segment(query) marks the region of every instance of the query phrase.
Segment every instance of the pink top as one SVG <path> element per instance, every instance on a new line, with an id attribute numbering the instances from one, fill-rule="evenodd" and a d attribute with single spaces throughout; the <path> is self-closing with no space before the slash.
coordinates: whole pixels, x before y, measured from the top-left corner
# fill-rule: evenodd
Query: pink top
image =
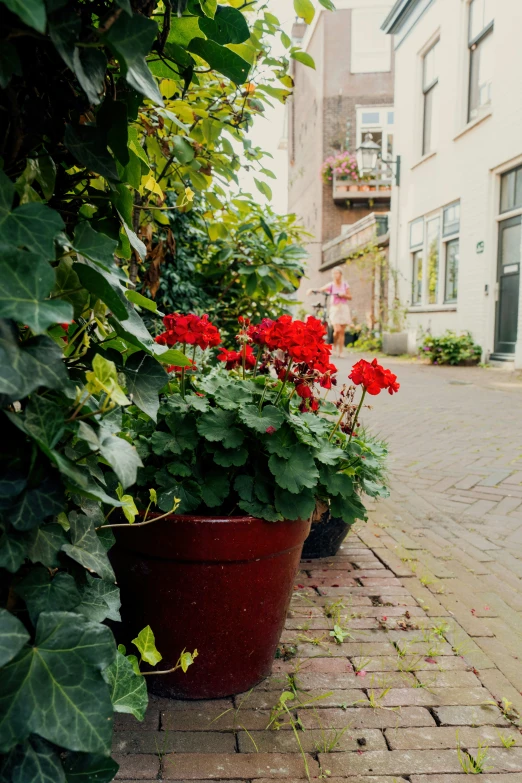
<path id="1" fill-rule="evenodd" d="M 348 300 L 338 295 L 341 294 L 346 294 L 349 290 L 349 285 L 343 281 L 339 287 L 333 283 L 330 284 L 327 290 L 332 296 L 332 304 L 334 305 L 347 304 Z"/>

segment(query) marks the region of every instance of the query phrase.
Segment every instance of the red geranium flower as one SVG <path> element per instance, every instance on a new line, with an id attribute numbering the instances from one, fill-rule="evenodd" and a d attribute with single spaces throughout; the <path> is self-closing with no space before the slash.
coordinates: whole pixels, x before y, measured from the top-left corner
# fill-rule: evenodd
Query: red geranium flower
<path id="1" fill-rule="evenodd" d="M 214 347 L 220 344 L 221 340 L 220 334 L 217 328 L 209 322 L 208 315 L 198 316 L 194 314 L 180 315 L 182 314 L 172 314 L 164 316 L 163 322 L 167 330 L 155 338 L 157 343 L 171 347 L 177 344 L 181 344 L 196 345 L 204 350 L 209 347 Z"/>
<path id="2" fill-rule="evenodd" d="M 261 345 L 265 345 L 266 339 L 266 333 L 273 323 L 272 319 L 264 318 L 260 324 L 252 324 L 248 326 L 247 333 L 249 337 L 254 344 Z"/>
<path id="3" fill-rule="evenodd" d="M 372 395 L 378 395 L 383 389 L 387 389 L 390 394 L 399 391 L 400 385 L 397 381 L 397 376 L 388 369 L 384 369 L 375 358 L 371 363 L 361 358 L 352 368 L 349 378 L 357 385 L 362 385 L 367 392 Z"/>
<path id="4" fill-rule="evenodd" d="M 225 348 L 221 348 L 217 358 L 220 361 L 225 362 L 225 368 L 228 370 L 234 369 L 243 365 L 243 349 L 236 351 L 228 350 Z M 245 366 L 248 370 L 254 367 L 256 362 L 256 358 L 250 345 L 246 345 L 244 349 L 245 351 Z"/>

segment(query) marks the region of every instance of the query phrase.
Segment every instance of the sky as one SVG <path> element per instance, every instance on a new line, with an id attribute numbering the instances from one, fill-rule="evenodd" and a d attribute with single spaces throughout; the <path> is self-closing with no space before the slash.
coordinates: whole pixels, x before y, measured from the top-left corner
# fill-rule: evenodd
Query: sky
<path id="1" fill-rule="evenodd" d="M 274 108 L 267 107 L 263 117 L 259 116 L 255 119 L 254 124 L 248 135 L 254 146 L 258 146 L 271 154 L 273 158 L 264 157 L 262 165 L 276 174 L 276 179 L 264 178 L 271 188 L 273 196 L 271 204 L 275 212 L 283 213 L 287 212 L 287 189 L 288 177 L 287 150 L 279 150 L 278 146 L 283 135 L 285 110 L 283 104 L 273 99 Z M 289 35 L 295 18 L 295 13 L 293 9 L 293 0 L 270 0 L 267 4 L 267 10 L 277 16 L 285 32 Z M 252 173 L 242 170 L 239 177 L 241 187 L 258 197 L 261 203 L 267 202 L 265 197 L 258 192 L 254 183 Z M 277 56 L 285 51 L 276 35 L 274 42 L 274 52 Z"/>

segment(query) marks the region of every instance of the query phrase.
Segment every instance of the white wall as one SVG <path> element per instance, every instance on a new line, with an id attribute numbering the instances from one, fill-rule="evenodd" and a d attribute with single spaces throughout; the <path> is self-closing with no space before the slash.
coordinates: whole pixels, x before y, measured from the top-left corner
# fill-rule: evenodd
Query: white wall
<path id="1" fill-rule="evenodd" d="M 495 12 L 493 39 L 495 57 L 491 114 L 478 122 L 466 125 L 469 58 L 467 43 L 468 0 L 437 0 L 432 2 L 406 37 L 396 45 L 395 100 L 396 132 L 395 149 L 401 156 L 402 170 L 401 187 L 394 189 L 392 204 L 391 263 L 398 267 L 401 299 L 408 304 L 411 300 L 411 255 L 409 247 L 409 222 L 458 199 L 461 203 L 459 280 L 457 307 L 428 305 L 409 313 L 409 325 L 414 328 L 422 327 L 438 334 L 448 328 L 471 331 L 475 339 L 488 353 L 493 351 L 496 270 L 499 202 L 499 173 L 522 162 L 522 0 L 502 0 L 494 4 Z M 440 36 L 438 64 L 439 84 L 438 142 L 435 154 L 422 158 L 422 56 L 426 48 Z M 520 302 L 517 361 L 522 367 L 522 301 Z M 484 242 L 484 253 L 476 254 L 477 242 Z M 443 283 L 444 265 L 440 263 L 439 284 Z M 490 293 L 485 295 L 486 284 Z"/>

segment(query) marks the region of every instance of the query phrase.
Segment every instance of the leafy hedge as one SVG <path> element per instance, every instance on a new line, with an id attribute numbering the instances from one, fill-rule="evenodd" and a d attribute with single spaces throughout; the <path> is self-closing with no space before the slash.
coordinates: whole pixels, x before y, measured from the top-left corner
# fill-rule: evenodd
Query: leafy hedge
<path id="1" fill-rule="evenodd" d="M 107 553 L 114 539 L 104 523 L 111 510 L 125 505 L 125 489 L 134 483 L 141 458 L 123 432 L 122 412 L 131 402 L 155 419 L 159 392 L 168 379 L 163 364 L 184 364 L 184 356 L 156 345 L 142 318 L 142 307 L 155 314 L 157 306 L 134 289 L 147 249 L 144 240 L 166 227 L 170 208 L 189 210 L 196 195 L 212 188 L 215 174 L 226 185 L 241 163 L 230 141 L 243 144 L 245 132 L 270 99 L 284 100 L 289 93 L 288 58 L 307 58 L 286 39 L 287 57 L 272 57 L 268 39 L 280 29 L 277 18 L 263 10 L 247 19 L 234 0 L 219 7 L 214 0 L 25 0 L 0 0 L 0 107 L 3 119 L 0 135 L 0 400 L 3 420 L 3 442 L 0 457 L 0 751 L 3 755 L 0 780 L 30 783 L 112 780 L 118 767 L 110 758 L 113 711 L 143 716 L 147 694 L 136 658 L 117 649 L 105 620 L 118 621 L 119 595 Z M 298 0 L 310 22 L 314 10 L 309 0 Z M 142 660 L 149 653 L 137 639 Z"/>
<path id="2" fill-rule="evenodd" d="M 440 336 L 436 337 L 430 334 L 425 336 L 420 350 L 427 356 L 432 364 L 442 365 L 477 364 L 480 360 L 482 353 L 482 348 L 474 342 L 472 335 L 468 332 L 458 335 L 454 331 L 448 330 Z"/>

